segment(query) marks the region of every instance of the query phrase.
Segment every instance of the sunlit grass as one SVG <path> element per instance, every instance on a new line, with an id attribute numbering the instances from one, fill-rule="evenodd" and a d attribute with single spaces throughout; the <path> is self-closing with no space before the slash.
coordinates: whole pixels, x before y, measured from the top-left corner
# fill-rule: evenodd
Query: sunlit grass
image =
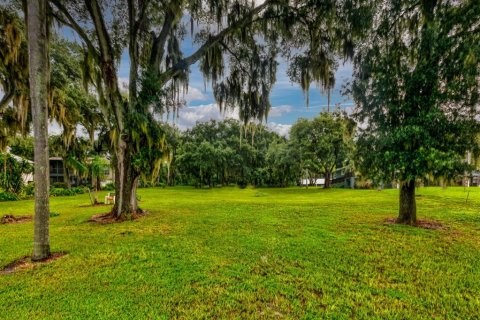
<path id="1" fill-rule="evenodd" d="M 53 251 L 69 251 L 68 255 L 50 264 L 8 275 L 0 275 L 0 319 L 87 318 L 95 319 L 172 318 L 197 319 L 228 318 L 310 318 L 412 319 L 443 318 L 473 319 L 479 317 L 480 303 L 480 188 L 471 188 L 467 203 L 467 192 L 462 188 L 422 188 L 417 191 L 418 214 L 420 218 L 439 221 L 445 225 L 444 230 L 429 230 L 383 223 L 385 219 L 396 216 L 398 191 L 299 189 L 246 189 L 228 188 L 218 189 L 169 188 L 163 189 L 140 189 L 141 207 L 149 211 L 149 215 L 137 221 L 107 225 L 97 225 L 86 222 L 91 215 L 108 211 L 108 207 L 83 207 L 89 204 L 88 195 L 52 198 L 50 210 L 61 215 L 51 218 L 51 241 Z M 31 253 L 33 224 L 0 225 L 0 267 Z M 32 215 L 34 205 L 32 200 L 0 203 L 0 214 Z"/>

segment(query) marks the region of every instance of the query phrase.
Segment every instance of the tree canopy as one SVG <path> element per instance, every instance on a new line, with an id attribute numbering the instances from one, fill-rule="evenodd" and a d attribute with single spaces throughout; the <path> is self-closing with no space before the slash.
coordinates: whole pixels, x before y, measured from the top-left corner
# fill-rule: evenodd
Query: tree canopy
<path id="1" fill-rule="evenodd" d="M 465 1 L 457 2 L 436 0 L 432 1 L 386 1 L 383 6 L 374 9 L 374 26 L 367 34 L 356 55 L 352 93 L 357 103 L 356 118 L 363 125 L 359 138 L 359 157 L 364 172 L 386 181 L 396 179 L 402 183 L 399 220 L 403 222 L 414 223 L 416 219 L 414 196 L 415 180 L 428 176 L 445 176 L 465 170 L 465 155 L 468 150 L 478 152 L 476 137 L 478 130 L 477 116 L 478 112 L 480 65 L 480 28 L 480 7 L 476 1 Z"/>

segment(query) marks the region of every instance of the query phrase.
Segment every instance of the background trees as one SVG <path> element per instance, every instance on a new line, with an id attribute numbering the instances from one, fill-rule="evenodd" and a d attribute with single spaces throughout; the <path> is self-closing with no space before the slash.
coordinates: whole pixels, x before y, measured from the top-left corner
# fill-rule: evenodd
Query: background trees
<path id="1" fill-rule="evenodd" d="M 318 2 L 302 1 L 267 0 L 260 2 L 243 0 L 225 1 L 180 0 L 164 1 L 67 1 L 51 0 L 52 14 L 59 23 L 76 31 L 85 49 L 84 79 L 97 89 L 101 104 L 106 106 L 105 111 L 113 144 L 112 153 L 116 167 L 117 202 L 112 213 L 117 218 L 127 218 L 138 210 L 135 204 L 135 182 L 141 174 L 133 159 L 142 152 L 139 141 L 153 142 L 147 128 L 155 125 L 154 116 L 169 111 L 174 113 L 182 103 L 182 92 L 188 88 L 189 67 L 197 62 L 206 79 L 211 81 L 215 97 L 222 110 L 229 108 L 238 110 L 240 119 L 245 127 L 254 120 L 265 120 L 270 108 L 269 94 L 276 77 L 277 58 L 279 54 L 298 67 L 292 74 L 292 79 L 307 88 L 311 82 L 319 81 L 329 88 L 332 83 L 333 58 L 338 51 L 346 55 L 354 35 L 350 30 L 356 25 L 338 22 L 348 21 L 359 7 L 351 2 L 323 1 Z M 116 70 L 123 49 L 128 51 L 130 63 L 128 98 L 122 97 Z M 191 54 L 185 57 L 181 42 L 192 38 L 196 46 Z M 163 149 L 151 154 L 159 156 L 154 162 L 158 163 L 168 150 Z M 296 31 L 308 38 L 298 38 Z"/>
<path id="2" fill-rule="evenodd" d="M 398 221 L 404 223 L 416 223 L 415 180 L 429 175 L 444 176 L 463 172 L 466 150 L 479 150 L 475 140 L 478 124 L 474 117 L 478 114 L 480 62 L 480 31 L 478 22 L 480 18 L 480 7 L 477 1 L 466 1 L 456 2 L 436 0 L 432 1 L 386 1 L 384 6 L 378 6 L 374 12 L 374 27 L 367 31 L 367 38 L 360 47 L 355 59 L 354 81 L 352 91 L 357 104 L 356 117 L 358 121 L 365 124 L 360 132 L 358 156 L 364 172 L 384 180 L 398 179 L 401 183 L 399 216 Z"/>
<path id="3" fill-rule="evenodd" d="M 316 175 L 321 175 L 325 177 L 325 182 L 324 187 L 329 189 L 332 177 L 332 174 L 339 165 L 341 168 L 347 159 L 353 144 L 353 139 L 355 127 L 355 123 L 344 113 L 338 111 L 333 113 L 327 112 L 323 112 L 313 120 L 299 119 L 291 129 L 291 142 L 296 151 L 299 156 L 301 170 L 310 178 Z"/>
<path id="4" fill-rule="evenodd" d="M 175 168 L 175 181 L 179 183 L 192 184 L 200 187 L 204 185 L 209 186 L 236 184 L 244 187 L 248 184 L 257 185 L 275 185 L 277 181 L 272 181 L 267 169 L 268 165 L 267 154 L 271 144 L 285 139 L 270 131 L 262 125 L 251 125 L 249 131 L 241 131 L 242 124 L 235 120 L 229 120 L 218 122 L 213 120 L 207 123 L 199 123 L 193 128 L 180 135 L 180 141 L 175 158 L 171 165 Z"/>

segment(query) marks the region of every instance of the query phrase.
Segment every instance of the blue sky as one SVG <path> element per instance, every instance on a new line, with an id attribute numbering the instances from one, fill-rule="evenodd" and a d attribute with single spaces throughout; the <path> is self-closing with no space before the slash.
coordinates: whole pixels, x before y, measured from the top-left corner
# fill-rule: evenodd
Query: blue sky
<path id="1" fill-rule="evenodd" d="M 312 118 L 327 107 L 327 95 L 314 85 L 311 86 L 309 107 L 306 106 L 306 99 L 299 85 L 291 83 L 286 73 L 288 66 L 286 62 L 280 61 L 277 73 L 277 81 L 271 93 L 270 99 L 273 107 L 269 114 L 267 125 L 273 130 L 286 136 L 291 125 L 300 117 Z M 188 105 L 180 111 L 177 119 L 173 120 L 180 129 L 186 129 L 192 127 L 198 121 L 208 121 L 213 118 L 219 120 L 227 117 L 237 118 L 236 113 L 230 112 L 224 115 L 220 114 L 213 97 L 212 90 L 209 84 L 205 85 L 203 77 L 198 69 L 198 65 L 192 65 L 189 83 L 189 90 L 185 97 Z M 331 94 L 331 108 L 338 104 L 345 108 L 353 105 L 351 99 L 340 94 L 342 87 L 352 76 L 352 65 L 348 62 L 344 64 L 340 63 L 339 67 L 336 73 L 336 85 Z M 125 87 L 128 82 L 129 70 L 129 58 L 126 49 L 121 58 L 118 74 Z M 182 51 L 186 57 L 197 49 L 189 36 L 182 43 Z M 73 40 L 78 38 L 72 30 L 65 27 L 62 31 L 63 36 Z"/>
<path id="2" fill-rule="evenodd" d="M 310 91 L 310 102 L 307 109 L 305 97 L 299 85 L 291 83 L 286 73 L 288 66 L 286 62 L 280 62 L 277 73 L 277 81 L 271 93 L 270 99 L 273 107 L 270 112 L 267 125 L 273 130 L 283 135 L 287 135 L 290 126 L 300 117 L 309 118 L 314 118 L 321 110 L 326 110 L 328 101 L 327 95 L 313 84 Z M 185 96 L 188 105 L 180 111 L 178 119 L 175 119 L 175 123 L 182 129 L 190 128 L 198 121 L 207 121 L 211 119 L 222 119 L 225 117 L 236 117 L 235 113 L 220 114 L 215 103 L 211 87 L 208 83 L 205 85 L 203 77 L 198 69 L 198 65 L 193 65 L 191 69 L 189 84 L 189 91 Z M 352 76 L 352 65 L 348 62 L 340 65 L 336 73 L 336 84 L 334 89 L 331 94 L 331 109 L 338 103 L 344 108 L 351 106 L 353 104 L 350 98 L 341 95 L 341 90 L 346 81 L 350 80 Z M 124 53 L 119 69 L 119 73 L 120 81 L 127 82 L 129 71 L 128 55 Z M 189 55 L 194 50 L 187 39 L 184 43 L 184 54 Z"/>

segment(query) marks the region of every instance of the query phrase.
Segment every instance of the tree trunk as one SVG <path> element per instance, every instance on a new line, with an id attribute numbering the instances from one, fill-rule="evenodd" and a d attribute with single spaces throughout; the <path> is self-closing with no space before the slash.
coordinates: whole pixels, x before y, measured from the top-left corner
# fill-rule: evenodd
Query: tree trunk
<path id="1" fill-rule="evenodd" d="M 416 217 L 416 211 L 415 188 L 415 181 L 413 180 L 401 181 L 400 192 L 400 197 L 399 214 L 397 222 L 401 223 L 410 224 L 415 224 L 417 220 Z"/>
<path id="2" fill-rule="evenodd" d="M 65 186 L 69 189 L 71 189 L 71 185 L 70 178 L 68 170 L 66 163 L 66 159 L 64 157 L 62 160 L 63 169 L 63 173 Z"/>
<path id="3" fill-rule="evenodd" d="M 137 179 L 134 175 L 133 168 L 131 161 L 131 152 L 128 148 L 128 144 L 124 140 L 120 138 L 118 143 L 119 145 L 116 151 L 116 160 L 115 158 L 116 165 L 115 184 L 116 188 L 115 197 L 115 204 L 112 213 L 117 220 L 131 220 L 133 215 L 138 212 L 137 201 L 132 201 L 132 199 L 136 198 L 136 183 Z"/>
<path id="4" fill-rule="evenodd" d="M 324 188 L 326 189 L 330 188 L 331 184 L 331 173 L 330 171 L 326 171 L 325 173 L 325 177 Z"/>
<path id="5" fill-rule="evenodd" d="M 48 147 L 48 105 L 47 107 L 49 72 L 48 47 L 47 10 L 47 1 L 43 0 L 32 0 L 27 2 L 27 21 L 29 60 L 29 75 L 30 97 L 34 130 L 35 143 L 34 150 L 35 209 L 34 228 L 34 243 L 32 259 L 35 261 L 47 259 L 50 255 L 49 228 L 49 170 Z"/>

